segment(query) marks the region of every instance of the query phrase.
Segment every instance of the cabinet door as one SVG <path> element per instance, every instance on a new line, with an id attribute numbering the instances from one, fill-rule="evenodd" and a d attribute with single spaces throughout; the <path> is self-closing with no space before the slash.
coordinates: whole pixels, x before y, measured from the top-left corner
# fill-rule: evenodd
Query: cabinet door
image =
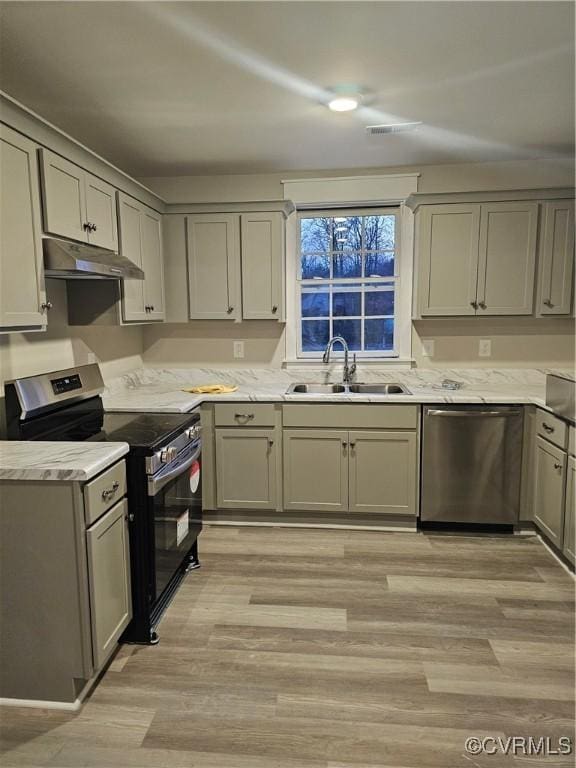
<path id="1" fill-rule="evenodd" d="M 566 464 L 566 455 L 563 451 L 542 438 L 536 437 L 534 492 L 534 521 L 552 543 L 561 549 L 563 536 L 564 516 L 564 492 Z"/>
<path id="2" fill-rule="evenodd" d="M 347 431 L 328 430 L 284 429 L 283 441 L 284 508 L 298 510 L 343 512 L 348 510 L 348 435 Z"/>
<path id="3" fill-rule="evenodd" d="M 279 319 L 283 316 L 282 303 L 283 243 L 283 218 L 282 213 L 249 213 L 241 215 L 242 304 L 242 318 L 247 319 Z"/>
<path id="4" fill-rule="evenodd" d="M 44 230 L 49 233 L 83 242 L 88 242 L 88 222 L 86 209 L 85 188 L 85 172 L 81 168 L 59 156 L 47 150 L 41 150 L 42 156 L 43 203 L 44 219 Z"/>
<path id="5" fill-rule="evenodd" d="M 481 205 L 481 213 L 477 299 L 479 315 L 517 315 L 532 314 L 534 305 L 534 287 L 538 207 L 538 203 L 496 203 Z"/>
<path id="6" fill-rule="evenodd" d="M 576 564 L 576 524 L 575 520 L 576 516 L 576 459 L 572 456 L 568 457 L 565 509 L 565 517 L 564 532 L 563 551 L 566 557 L 574 564 Z"/>
<path id="7" fill-rule="evenodd" d="M 350 453 L 349 476 L 350 511 L 368 513 L 385 513 L 397 515 L 417 515 L 417 481 L 417 442 L 415 433 L 366 431 L 350 431 L 349 436 Z"/>
<path id="8" fill-rule="evenodd" d="M 260 509 L 273 510 L 277 508 L 277 449 L 274 429 L 229 428 L 231 429 L 216 429 L 217 507 L 227 509 Z"/>
<path id="9" fill-rule="evenodd" d="M 123 499 L 86 531 L 87 544 L 92 633 L 94 666 L 97 670 L 101 668 L 114 649 L 118 639 L 128 624 L 132 616 L 128 528 L 127 517 L 127 501 Z"/>
<path id="10" fill-rule="evenodd" d="M 141 212 L 141 241 L 142 267 L 145 273 L 144 287 L 145 309 L 147 306 L 147 320 L 165 320 L 163 257 L 161 223 L 161 215 L 146 207 Z"/>
<path id="11" fill-rule="evenodd" d="M 477 287 L 478 250 L 480 206 L 476 204 L 466 205 L 452 205 L 423 206 L 418 216 L 419 301 L 421 316 L 445 316 L 474 315 Z"/>
<path id="12" fill-rule="evenodd" d="M 199 214 L 188 217 L 188 269 L 189 291 L 189 319 L 241 319 L 239 216 L 224 214 Z"/>
<path id="13" fill-rule="evenodd" d="M 540 267 L 537 311 L 539 315 L 561 315 L 570 313 L 572 294 L 572 278 L 574 266 L 574 200 L 543 203 L 542 209 L 542 232 L 540 240 Z"/>
<path id="14" fill-rule="evenodd" d="M 143 269 L 141 227 L 141 219 L 142 207 L 138 202 L 122 193 L 118 193 L 118 200 L 119 242 L 121 254 Z M 122 315 L 124 321 L 141 321 L 149 319 L 145 307 L 144 280 L 124 279 L 122 283 Z"/>
<path id="15" fill-rule="evenodd" d="M 35 145 L 19 134 L 0 124 L 0 328 L 40 327 L 46 324 L 45 311 L 42 306 L 46 300 L 44 287 L 38 166 Z"/>
<path id="16" fill-rule="evenodd" d="M 86 183 L 85 189 L 86 195 L 86 215 L 87 221 L 92 227 L 88 233 L 88 240 L 90 244 L 115 251 L 118 250 L 117 215 L 116 202 L 116 190 L 110 185 L 96 177 L 86 173 L 85 177 Z"/>

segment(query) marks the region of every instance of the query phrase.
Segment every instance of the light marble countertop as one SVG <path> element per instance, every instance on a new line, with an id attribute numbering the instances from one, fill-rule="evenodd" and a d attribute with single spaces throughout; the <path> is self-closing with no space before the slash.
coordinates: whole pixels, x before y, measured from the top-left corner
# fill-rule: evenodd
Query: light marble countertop
<path id="1" fill-rule="evenodd" d="M 0 480 L 85 481 L 89 480 L 126 455 L 129 450 L 128 444 L 123 442 L 68 442 L 46 441 L 0 441 Z"/>
<path id="2" fill-rule="evenodd" d="M 286 394 L 288 387 L 296 381 L 341 382 L 341 366 L 336 365 L 317 370 L 243 369 L 140 369 L 110 382 L 104 394 L 104 407 L 109 411 L 168 412 L 185 413 L 206 402 L 239 402 L 243 401 L 278 402 L 434 403 L 451 404 L 465 403 L 476 404 L 533 404 L 545 408 L 545 377 L 548 370 L 522 369 L 476 369 L 460 370 L 456 369 L 392 371 L 383 372 L 367 369 L 359 372 L 357 379 L 366 383 L 398 382 L 404 384 L 411 394 L 407 395 L 347 394 Z M 209 383 L 220 383 L 238 385 L 238 391 L 225 395 L 197 395 L 181 391 L 185 388 Z M 455 391 L 443 389 L 440 382 L 446 378 L 462 381 L 462 388 Z"/>

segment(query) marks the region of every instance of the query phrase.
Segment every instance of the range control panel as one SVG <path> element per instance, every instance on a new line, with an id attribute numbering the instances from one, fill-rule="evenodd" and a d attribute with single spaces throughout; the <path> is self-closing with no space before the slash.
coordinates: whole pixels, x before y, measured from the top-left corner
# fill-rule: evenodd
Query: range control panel
<path id="1" fill-rule="evenodd" d="M 82 383 L 79 374 L 76 374 L 51 380 L 51 383 L 54 394 L 58 395 L 82 388 Z"/>

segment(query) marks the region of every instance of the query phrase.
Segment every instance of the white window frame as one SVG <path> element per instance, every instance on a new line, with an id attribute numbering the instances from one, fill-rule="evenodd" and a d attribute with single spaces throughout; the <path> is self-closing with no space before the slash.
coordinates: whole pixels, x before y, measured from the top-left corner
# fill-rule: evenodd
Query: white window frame
<path id="1" fill-rule="evenodd" d="M 322 352 L 303 352 L 301 348 L 300 259 L 300 219 L 316 211 L 331 215 L 367 215 L 392 209 L 397 212 L 396 238 L 399 242 L 395 249 L 395 348 L 393 352 L 375 354 L 370 352 L 356 353 L 363 364 L 388 365 L 411 367 L 412 361 L 412 299 L 414 220 L 412 211 L 405 206 L 401 200 L 383 202 L 367 207 L 366 203 L 356 206 L 350 204 L 340 207 L 336 205 L 311 205 L 299 208 L 287 221 L 286 257 L 287 302 L 286 348 L 285 365 L 299 365 L 316 364 L 322 359 Z M 386 278 L 357 278 L 344 281 L 352 283 L 386 282 Z M 335 349 L 335 357 L 344 354 Z"/>

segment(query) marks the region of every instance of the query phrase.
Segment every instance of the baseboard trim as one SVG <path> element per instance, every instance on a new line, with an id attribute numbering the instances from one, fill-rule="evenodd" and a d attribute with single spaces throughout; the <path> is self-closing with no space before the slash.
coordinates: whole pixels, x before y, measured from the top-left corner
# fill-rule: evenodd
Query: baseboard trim
<path id="1" fill-rule="evenodd" d="M 0 706 L 9 707 L 48 709 L 75 712 L 79 711 L 83 702 L 84 696 L 82 695 L 72 702 L 19 699 L 5 698 L 0 697 Z"/>
<path id="2" fill-rule="evenodd" d="M 278 521 L 246 521 L 208 519 L 203 521 L 207 527 L 216 526 L 247 527 L 299 528 L 333 529 L 367 531 L 378 531 L 412 533 L 418 533 L 415 520 L 414 525 L 407 525 L 403 523 L 383 525 L 359 525 L 336 523 L 327 523 L 299 522 L 293 523 Z"/>

